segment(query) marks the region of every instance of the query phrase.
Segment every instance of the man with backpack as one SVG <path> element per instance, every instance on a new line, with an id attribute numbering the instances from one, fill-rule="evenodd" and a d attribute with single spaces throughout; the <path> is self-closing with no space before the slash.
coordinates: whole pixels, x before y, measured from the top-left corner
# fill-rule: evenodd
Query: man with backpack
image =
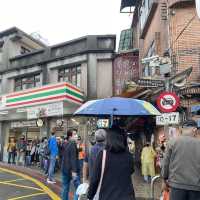
<path id="1" fill-rule="evenodd" d="M 51 183 L 52 184 L 56 183 L 55 178 L 54 180 L 54 175 L 55 169 L 56 159 L 58 155 L 58 148 L 56 139 L 55 134 L 55 129 L 53 129 L 52 132 L 51 136 L 48 142 L 48 146 L 50 155 L 49 165 L 48 174 L 47 183 Z"/>

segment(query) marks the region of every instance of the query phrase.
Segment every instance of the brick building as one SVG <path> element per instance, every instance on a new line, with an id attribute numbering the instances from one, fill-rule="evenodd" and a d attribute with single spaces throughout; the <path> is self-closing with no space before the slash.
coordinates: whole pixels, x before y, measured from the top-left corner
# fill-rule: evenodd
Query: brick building
<path id="1" fill-rule="evenodd" d="M 198 104 L 200 101 L 200 89 L 199 85 L 200 79 L 200 36 L 199 32 L 200 28 L 200 20 L 197 15 L 196 9 L 195 0 L 122 0 L 121 11 L 123 12 L 124 8 L 130 7 L 134 8 L 132 24 L 131 27 L 134 31 L 133 44 L 135 44 L 134 48 L 139 48 L 140 72 L 140 77 L 148 77 L 152 79 L 160 77 L 163 81 L 167 77 L 172 77 L 184 71 L 190 67 L 192 67 L 192 71 L 188 78 L 186 84 L 171 85 L 172 90 L 175 90 L 182 98 L 182 105 L 186 107 L 192 107 L 193 104 Z M 162 58 L 161 61 L 157 64 L 151 62 L 152 57 L 156 62 Z M 161 64 L 164 57 L 166 64 Z"/>

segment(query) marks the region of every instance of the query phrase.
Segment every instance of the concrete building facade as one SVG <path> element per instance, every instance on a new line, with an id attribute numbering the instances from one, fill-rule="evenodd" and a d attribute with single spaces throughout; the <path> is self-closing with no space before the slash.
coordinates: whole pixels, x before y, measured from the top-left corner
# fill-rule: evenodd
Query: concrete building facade
<path id="1" fill-rule="evenodd" d="M 14 137 L 18 140 L 23 134 L 30 141 L 37 137 L 38 138 L 48 136 L 52 127 L 57 127 L 58 134 L 63 135 L 68 128 L 77 128 L 81 134 L 85 134 L 86 130 L 86 123 L 77 121 L 71 117 L 73 113 L 85 100 L 109 97 L 113 95 L 112 65 L 113 55 L 115 51 L 115 35 L 93 35 L 80 38 L 60 44 L 51 46 L 47 46 L 43 45 L 30 36 L 27 36 L 29 40 L 33 40 L 34 45 L 26 45 L 31 49 L 23 54 L 19 52 L 21 45 L 15 44 L 15 40 L 10 39 L 13 33 L 8 31 L 4 34 L 0 33 L 0 40 L 3 34 L 3 40 L 1 48 L 2 61 L 0 66 L 1 94 L 0 119 L 1 128 L 0 132 L 1 150 L 1 155 L 4 155 L 4 160 L 6 160 L 6 145 L 10 137 Z M 36 125 L 37 119 L 42 119 L 42 124 L 40 128 Z M 18 33 L 21 30 L 17 29 Z"/>

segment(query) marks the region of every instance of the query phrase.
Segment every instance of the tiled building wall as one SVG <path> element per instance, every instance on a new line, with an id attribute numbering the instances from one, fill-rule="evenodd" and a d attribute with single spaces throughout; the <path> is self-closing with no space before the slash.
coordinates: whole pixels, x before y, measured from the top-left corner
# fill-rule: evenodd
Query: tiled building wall
<path id="1" fill-rule="evenodd" d="M 171 47 L 176 57 L 177 66 L 176 69 L 177 72 L 182 71 L 187 68 L 191 66 L 194 68 L 190 77 L 190 80 L 195 81 L 199 81 L 200 79 L 200 33 L 199 35 L 200 27 L 200 19 L 197 17 L 195 5 L 190 5 L 186 6 L 186 4 L 183 8 L 183 6 L 172 8 L 173 14 L 170 18 L 170 29 L 171 43 Z"/>

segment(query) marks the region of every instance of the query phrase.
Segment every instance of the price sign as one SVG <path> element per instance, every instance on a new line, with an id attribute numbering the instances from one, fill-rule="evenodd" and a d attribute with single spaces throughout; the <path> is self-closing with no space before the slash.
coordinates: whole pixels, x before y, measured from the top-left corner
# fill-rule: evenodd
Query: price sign
<path id="1" fill-rule="evenodd" d="M 164 113 L 161 115 L 156 117 L 156 124 L 158 125 L 162 125 L 175 124 L 179 124 L 179 113 L 177 112 L 173 112 L 171 113 Z"/>
<path id="2" fill-rule="evenodd" d="M 97 122 L 97 127 L 100 128 L 109 128 L 109 119 L 99 119 Z"/>

